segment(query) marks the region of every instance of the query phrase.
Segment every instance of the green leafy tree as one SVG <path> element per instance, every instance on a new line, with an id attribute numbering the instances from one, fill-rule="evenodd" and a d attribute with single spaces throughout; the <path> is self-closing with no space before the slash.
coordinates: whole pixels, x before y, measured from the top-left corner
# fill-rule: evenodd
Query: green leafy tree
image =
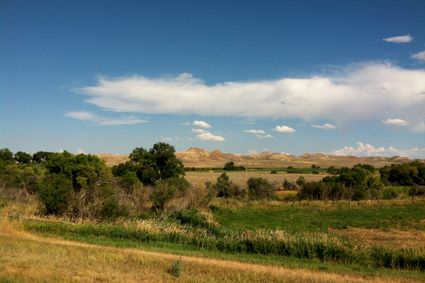
<path id="1" fill-rule="evenodd" d="M 13 153 L 7 148 L 4 148 L 0 149 L 0 161 L 11 162 L 14 160 L 13 157 Z"/>
<path id="2" fill-rule="evenodd" d="M 184 176 L 184 168 L 183 164 L 176 156 L 174 147 L 166 143 L 158 142 L 148 151 L 142 148 L 135 148 L 129 157 L 131 161 L 137 168 L 137 175 L 141 181 L 145 184 L 153 185 L 164 179 L 179 177 Z"/>
<path id="3" fill-rule="evenodd" d="M 15 161 L 21 164 L 28 164 L 30 163 L 32 159 L 32 155 L 29 154 L 21 151 L 19 151 L 15 153 L 14 158 Z"/>

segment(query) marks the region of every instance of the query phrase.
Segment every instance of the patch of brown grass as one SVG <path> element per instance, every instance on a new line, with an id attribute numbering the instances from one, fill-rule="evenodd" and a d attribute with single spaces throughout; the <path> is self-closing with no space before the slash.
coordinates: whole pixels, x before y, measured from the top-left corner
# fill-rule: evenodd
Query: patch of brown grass
<path id="1" fill-rule="evenodd" d="M 339 236 L 346 237 L 354 242 L 359 242 L 366 246 L 380 245 L 392 248 L 396 247 L 399 248 L 425 248 L 425 231 L 411 230 L 406 231 L 393 229 L 387 230 L 359 228 L 351 227 L 347 229 L 334 229 L 330 228 L 329 231 Z"/>

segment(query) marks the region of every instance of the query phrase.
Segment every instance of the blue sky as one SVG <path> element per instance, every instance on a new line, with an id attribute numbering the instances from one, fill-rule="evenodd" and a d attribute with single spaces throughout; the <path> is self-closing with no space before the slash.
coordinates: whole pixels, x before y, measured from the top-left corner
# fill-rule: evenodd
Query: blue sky
<path id="1" fill-rule="evenodd" d="M 148 147 L 160 140 L 168 142 L 180 150 L 193 146 L 239 153 L 269 151 L 299 154 L 310 152 L 362 155 L 402 155 L 425 158 L 425 1 L 66 1 L 0 1 L 0 147 L 33 152 L 40 150 L 58 151 L 65 148 L 70 151 L 126 153 L 139 146 Z"/>

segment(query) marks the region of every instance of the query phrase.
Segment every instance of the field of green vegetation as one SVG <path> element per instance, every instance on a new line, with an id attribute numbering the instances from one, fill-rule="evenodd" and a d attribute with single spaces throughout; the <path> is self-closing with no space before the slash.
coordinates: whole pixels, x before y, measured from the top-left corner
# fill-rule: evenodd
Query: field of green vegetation
<path id="1" fill-rule="evenodd" d="M 205 174 L 205 171 L 191 171 L 189 181 L 185 180 L 183 166 L 175 157 L 173 148 L 161 142 L 148 151 L 138 147 L 130 156 L 130 161 L 111 168 L 106 167 L 98 158 L 90 155 L 72 155 L 68 153 L 41 153 L 34 157 L 23 153 L 11 154 L 6 149 L 0 150 L 0 202 L 1 222 L 0 237 L 14 237 L 23 241 L 46 239 L 72 240 L 67 245 L 79 246 L 75 242 L 118 248 L 120 253 L 127 249 L 133 249 L 198 258 L 212 258 L 225 261 L 234 261 L 263 266 L 306 270 L 338 276 L 353 276 L 346 280 L 356 282 L 356 277 L 385 282 L 393 280 L 402 282 L 425 281 L 425 165 L 421 162 L 389 166 L 377 169 L 369 165 L 360 164 L 350 168 L 320 168 L 320 174 L 309 171 L 294 173 L 244 172 L 245 181 L 233 182 L 233 170 L 213 171 L 215 180 L 196 183 L 196 174 Z M 19 264 L 13 261 L 12 247 L 5 246 L 0 261 L 5 268 L 0 267 L 1 280 L 30 281 L 31 274 L 19 278 Z M 173 263 L 172 269 L 164 271 L 170 280 L 184 274 L 183 263 Z M 202 281 L 220 281 L 215 275 L 210 274 Z M 343 279 L 330 278 L 322 281 L 337 282 Z M 246 281 L 266 280 L 253 276 Z M 4 240 L 11 245 L 25 246 Z M 42 271 L 45 266 L 35 266 Z M 284 178 L 276 180 L 276 175 Z"/>

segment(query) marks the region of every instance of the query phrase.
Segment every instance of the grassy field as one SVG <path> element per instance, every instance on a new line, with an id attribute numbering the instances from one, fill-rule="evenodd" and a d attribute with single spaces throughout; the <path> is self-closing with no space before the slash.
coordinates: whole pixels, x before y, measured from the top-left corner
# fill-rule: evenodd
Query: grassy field
<path id="1" fill-rule="evenodd" d="M 270 174 L 270 171 L 256 171 L 252 172 L 238 171 L 228 171 L 226 173 L 232 181 L 236 184 L 241 187 L 246 187 L 247 180 L 251 177 L 262 177 L 267 179 L 271 182 L 276 184 L 281 188 L 282 182 L 286 179 L 291 182 L 295 182 L 301 175 L 308 181 L 317 181 L 328 175 L 327 173 L 311 174 L 312 173 L 307 174 L 291 173 L 278 172 L 278 174 Z M 186 177 L 189 182 L 193 185 L 203 187 L 206 181 L 215 182 L 217 178 L 223 173 L 221 172 L 212 171 L 208 172 L 192 172 L 188 171 L 190 172 L 186 172 Z"/>
<path id="2" fill-rule="evenodd" d="M 34 196 L 0 199 L 0 282 L 141 282 L 300 282 L 425 282 L 425 197 L 416 197 L 414 204 L 406 194 L 408 187 L 394 187 L 401 194 L 394 200 L 334 201 L 260 201 L 215 199 L 207 209 L 187 211 L 185 215 L 171 212 L 159 213 L 148 212 L 136 217 L 119 219 L 109 222 L 98 222 L 82 218 L 72 222 L 65 218 L 37 216 L 38 205 Z M 228 172 L 232 181 L 243 187 L 249 177 L 263 177 L 279 185 L 284 179 L 295 181 L 300 175 L 309 180 L 320 180 L 325 174 L 297 174 L 257 172 Z M 187 172 L 188 181 L 197 186 L 202 186 L 205 181 L 215 181 L 221 172 Z M 296 191 L 280 191 L 278 196 L 290 194 L 294 195 Z M 181 273 L 177 278 L 170 270 L 173 266 Z"/>

